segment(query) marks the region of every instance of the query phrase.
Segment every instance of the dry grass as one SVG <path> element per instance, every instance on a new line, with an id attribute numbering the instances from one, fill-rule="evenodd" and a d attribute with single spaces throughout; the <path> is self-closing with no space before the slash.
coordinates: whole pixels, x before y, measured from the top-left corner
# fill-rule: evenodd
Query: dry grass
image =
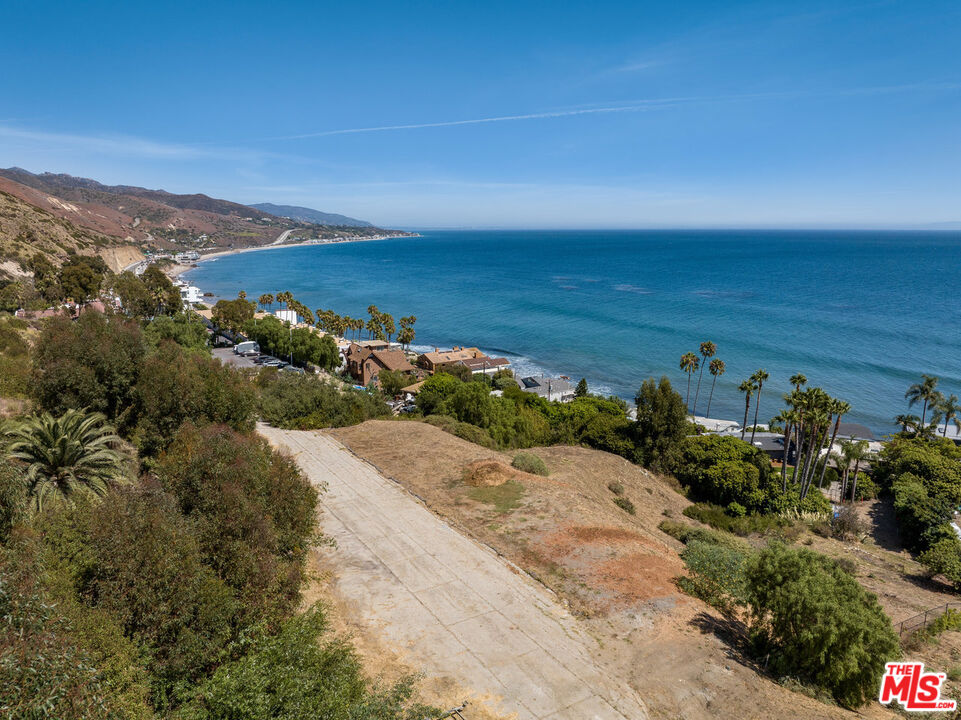
<path id="1" fill-rule="evenodd" d="M 683 572 L 679 542 L 656 529 L 665 516 L 679 517 L 689 502 L 677 492 L 675 482 L 650 473 L 614 455 L 579 447 L 550 447 L 536 449 L 550 471 L 550 477 L 523 474 L 519 481 L 526 489 L 516 508 L 506 513 L 470 496 L 479 489 L 467 484 L 465 469 L 491 463 L 507 466 L 511 456 L 477 446 L 420 422 L 370 421 L 358 426 L 329 431 L 355 453 L 422 499 L 428 507 L 458 529 L 497 550 L 552 589 L 582 620 L 603 648 L 597 660 L 640 692 L 655 718 L 816 718 L 893 717 L 892 713 L 874 703 L 855 714 L 788 690 L 766 676 L 740 653 L 721 617 L 702 603 L 679 592 L 673 579 Z M 816 538 L 823 552 L 856 554 L 841 542 Z M 613 504 L 614 497 L 627 497 L 637 509 L 631 516 Z M 891 576 L 889 591 L 895 594 L 913 583 Z M 927 600 L 920 595 L 908 604 Z M 889 613 L 900 606 L 888 603 Z M 615 495 L 609 486 L 624 490 Z"/>

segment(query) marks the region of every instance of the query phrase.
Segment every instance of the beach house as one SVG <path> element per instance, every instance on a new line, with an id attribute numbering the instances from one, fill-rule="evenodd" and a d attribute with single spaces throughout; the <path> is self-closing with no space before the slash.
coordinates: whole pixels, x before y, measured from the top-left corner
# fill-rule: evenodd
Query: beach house
<path id="1" fill-rule="evenodd" d="M 575 388 L 566 380 L 562 378 L 553 378 L 542 376 L 530 376 L 518 379 L 519 386 L 522 391 L 532 393 L 551 401 L 564 402 L 570 402 L 575 397 Z"/>
<path id="2" fill-rule="evenodd" d="M 466 367 L 474 374 L 493 374 L 499 370 L 508 368 L 511 364 L 506 358 L 489 356 L 475 347 L 467 348 L 456 346 L 449 351 L 442 351 L 436 348 L 433 352 L 422 353 L 417 359 L 418 365 L 432 374 L 445 365 L 462 365 Z"/>
<path id="3" fill-rule="evenodd" d="M 397 371 L 407 373 L 413 373 L 417 370 L 407 359 L 403 352 L 399 350 L 375 350 L 353 343 L 349 346 L 345 356 L 347 371 L 359 385 L 366 386 L 376 380 L 377 376 L 381 370 Z"/>

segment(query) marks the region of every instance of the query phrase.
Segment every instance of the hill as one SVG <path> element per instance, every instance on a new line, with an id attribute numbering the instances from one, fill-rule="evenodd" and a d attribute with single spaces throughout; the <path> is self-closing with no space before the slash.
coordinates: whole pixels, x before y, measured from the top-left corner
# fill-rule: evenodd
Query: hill
<path id="1" fill-rule="evenodd" d="M 6 191 L 0 182 L 0 282 L 7 281 L 23 276 L 26 261 L 39 252 L 57 266 L 63 263 L 69 255 L 100 255 L 112 270 L 118 271 L 144 257 L 139 246 L 124 238 L 108 235 L 88 227 L 83 227 L 49 210 L 26 201 Z"/>
<path id="2" fill-rule="evenodd" d="M 0 190 L 4 215 L 0 224 L 0 262 L 5 269 L 1 279 L 22 273 L 16 260 L 32 256 L 37 251 L 43 252 L 55 264 L 60 264 L 69 252 L 99 253 L 115 271 L 135 261 L 140 251 L 219 250 L 262 246 L 282 240 L 293 242 L 311 239 L 359 239 L 387 232 L 360 221 L 329 214 L 327 223 L 278 216 L 255 208 L 201 194 L 179 194 L 129 185 L 106 185 L 91 179 L 47 172 L 37 174 L 15 167 L 0 170 Z"/>
<path id="3" fill-rule="evenodd" d="M 275 205 L 271 203 L 259 203 L 249 206 L 276 216 L 307 222 L 329 225 L 353 227 L 372 227 L 371 223 L 335 213 L 328 213 L 304 207 L 287 205 Z"/>

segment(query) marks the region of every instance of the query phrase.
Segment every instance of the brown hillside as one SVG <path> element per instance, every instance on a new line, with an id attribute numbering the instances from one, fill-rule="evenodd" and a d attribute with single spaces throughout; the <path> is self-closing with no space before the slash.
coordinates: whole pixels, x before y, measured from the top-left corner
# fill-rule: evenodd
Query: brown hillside
<path id="1" fill-rule="evenodd" d="M 577 613 L 603 647 L 598 659 L 612 674 L 627 681 L 645 698 L 653 718 L 817 718 L 894 717 L 875 703 L 853 713 L 788 689 L 763 673 L 731 643 L 724 619 L 708 606 L 680 592 L 672 580 L 683 572 L 679 543 L 657 528 L 666 515 L 685 522 L 681 512 L 690 503 L 673 489 L 673 483 L 613 455 L 585 448 L 561 446 L 528 450 L 542 458 L 550 471 L 548 478 L 519 473 L 499 485 L 473 488 L 467 481 L 479 466 L 509 468 L 513 453 L 492 451 L 452 436 L 435 427 L 414 421 L 369 421 L 357 426 L 327 431 L 355 453 L 414 494 L 452 526 L 486 544 L 543 582 Z M 609 484 L 619 483 L 637 511 L 632 516 L 614 504 Z"/>

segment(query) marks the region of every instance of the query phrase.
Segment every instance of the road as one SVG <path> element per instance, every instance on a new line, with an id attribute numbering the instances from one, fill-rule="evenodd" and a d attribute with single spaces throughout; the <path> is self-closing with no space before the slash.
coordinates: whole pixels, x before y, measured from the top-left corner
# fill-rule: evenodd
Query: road
<path id="1" fill-rule="evenodd" d="M 612 680 L 592 659 L 597 644 L 545 588 L 483 546 L 454 530 L 398 485 L 389 480 L 330 437 L 314 432 L 286 431 L 262 426 L 258 429 L 276 446 L 288 448 L 314 484 L 328 487 L 322 498 L 322 530 L 337 542 L 331 558 L 338 572 L 337 589 L 364 623 L 431 677 L 450 677 L 481 695 L 490 694 L 500 698 L 499 712 L 516 712 L 518 720 L 639 720 L 647 717 L 647 709 L 633 690 Z"/>
<path id="2" fill-rule="evenodd" d="M 286 240 L 293 231 L 292 228 L 291 230 L 287 230 L 283 232 L 279 235 L 277 239 L 272 242 L 271 245 L 279 245 L 286 241 Z"/>

